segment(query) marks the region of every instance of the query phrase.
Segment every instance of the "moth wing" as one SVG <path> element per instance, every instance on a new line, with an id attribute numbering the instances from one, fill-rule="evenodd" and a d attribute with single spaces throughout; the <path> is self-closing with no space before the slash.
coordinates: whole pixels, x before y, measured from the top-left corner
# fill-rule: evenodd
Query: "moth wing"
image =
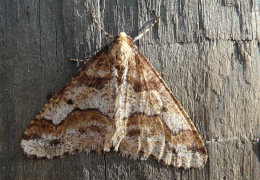
<path id="1" fill-rule="evenodd" d="M 171 165 L 175 167 L 179 167 L 188 168 L 193 167 L 198 168 L 203 167 L 207 159 L 207 154 L 205 146 L 199 134 L 187 114 L 181 106 L 157 72 L 143 55 L 138 52 L 135 57 L 135 62 L 130 65 L 128 74 L 129 88 L 128 92 L 134 91 L 136 92 L 128 95 L 128 100 L 125 102 L 130 102 L 127 109 L 131 111 L 126 119 L 126 134 L 120 145 L 119 149 L 123 156 L 129 156 L 135 158 L 152 158 L 162 162 L 165 165 Z"/>
<path id="2" fill-rule="evenodd" d="M 105 145 L 110 146 L 109 144 L 110 136 L 112 136 L 114 129 L 111 119 L 114 115 L 115 110 L 113 106 L 114 102 L 113 92 L 114 90 L 115 82 L 113 82 L 112 67 L 112 59 L 108 59 L 107 52 L 108 50 L 105 48 L 94 57 L 80 70 L 78 74 L 68 81 L 61 91 L 60 91 L 49 101 L 35 118 L 24 133 L 21 145 L 26 155 L 39 158 L 46 158 L 51 159 L 55 157 L 60 157 L 66 154 L 72 154 L 76 151 L 87 151 L 94 150 L 99 153 L 103 150 Z"/>

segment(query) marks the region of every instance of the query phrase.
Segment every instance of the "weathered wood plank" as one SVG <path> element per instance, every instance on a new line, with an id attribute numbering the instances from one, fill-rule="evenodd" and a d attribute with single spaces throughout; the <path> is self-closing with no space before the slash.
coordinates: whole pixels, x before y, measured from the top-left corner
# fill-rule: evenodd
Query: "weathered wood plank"
<path id="1" fill-rule="evenodd" d="M 228 0 L 170 1 L 161 1 L 157 0 L 149 1 L 90 1 L 86 2 L 82 0 L 70 1 L 11 1 L 0 0 L 0 135 L 0 179 L 123 179 L 258 179 L 260 172 L 259 154 L 260 120 L 259 102 L 260 56 L 258 51 L 260 38 L 259 19 L 259 3 L 255 0 L 246 0 L 232 1 Z M 57 92 L 69 78 L 77 72 L 78 67 L 65 58 L 88 58 L 109 41 L 92 22 L 90 11 L 93 7 L 96 11 L 97 17 L 101 24 L 110 34 L 115 35 L 123 31 L 133 37 L 157 16 L 161 16 L 159 23 L 137 43 L 141 51 L 148 58 L 158 71 L 166 73 L 163 77 L 170 88 L 188 112 L 206 144 L 209 154 L 209 161 L 203 170 L 180 170 L 164 167 L 152 160 L 145 161 L 131 160 L 123 158 L 116 153 L 108 153 L 103 156 L 99 156 L 94 153 L 87 154 L 81 153 L 61 159 L 49 160 L 35 160 L 24 157 L 20 145 L 21 135 L 30 121 L 46 102 L 49 97 Z"/>

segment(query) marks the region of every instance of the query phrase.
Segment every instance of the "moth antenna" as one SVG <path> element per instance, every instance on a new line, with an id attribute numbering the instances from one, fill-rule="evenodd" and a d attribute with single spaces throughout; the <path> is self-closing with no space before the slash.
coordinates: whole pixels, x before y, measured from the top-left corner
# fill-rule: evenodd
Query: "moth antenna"
<path id="1" fill-rule="evenodd" d="M 95 10 L 92 10 L 91 14 L 92 14 L 93 21 L 97 26 L 105 35 L 107 37 L 113 39 L 113 36 L 106 32 L 99 24 L 96 19 L 95 12 Z"/>
<path id="2" fill-rule="evenodd" d="M 142 35 L 143 36 L 157 23 L 160 18 L 160 16 L 159 16 L 154 20 L 153 24 L 152 24 L 147 28 L 140 34 L 134 38 L 133 42 L 134 42 L 140 39 L 141 37 L 142 39 Z"/>

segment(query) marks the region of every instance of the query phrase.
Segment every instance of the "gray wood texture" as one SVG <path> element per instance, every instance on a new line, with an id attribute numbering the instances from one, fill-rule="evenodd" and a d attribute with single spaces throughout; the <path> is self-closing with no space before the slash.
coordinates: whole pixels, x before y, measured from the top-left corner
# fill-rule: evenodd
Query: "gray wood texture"
<path id="1" fill-rule="evenodd" d="M 179 180 L 190 179 L 221 180 L 234 179 L 239 180 L 250 179 L 258 179 L 260 175 L 259 151 L 260 123 L 260 57 L 259 53 L 260 35 L 259 0 L 199 0 L 195 1 L 181 0 L 168 1 L 158 0 L 143 1 L 137 0 L 107 0 L 93 1 L 76 0 L 72 1 L 66 0 L 51 1 L 29 0 L 20 1 L 8 0 L 0 0 L 0 180 L 14 179 L 29 180 L 74 180 L 93 179 L 108 180 L 112 179 L 127 180 L 163 180 L 174 179 Z M 86 58 L 91 56 L 109 41 L 92 22 L 90 9 L 96 10 L 98 20 L 107 32 L 115 36 L 122 30 L 133 38 L 157 16 L 161 15 L 161 20 L 137 43 L 142 53 L 146 56 L 159 72 L 167 73 L 163 77 L 170 88 L 190 116 L 206 144 L 209 156 L 206 166 L 202 169 L 181 170 L 163 166 L 152 160 L 143 161 L 127 159 L 114 152 L 99 156 L 94 153 L 87 154 L 80 153 L 60 159 L 48 160 L 41 160 L 29 159 L 24 156 L 20 147 L 20 142 L 22 134 L 30 122 L 51 96 L 60 90 L 67 80 L 75 74 L 79 68 L 76 63 L 70 62 L 65 58 Z"/>

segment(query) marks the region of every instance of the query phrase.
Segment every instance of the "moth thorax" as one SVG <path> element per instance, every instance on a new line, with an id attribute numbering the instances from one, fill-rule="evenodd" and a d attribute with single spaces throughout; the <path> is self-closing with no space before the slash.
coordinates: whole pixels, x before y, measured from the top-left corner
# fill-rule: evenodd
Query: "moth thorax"
<path id="1" fill-rule="evenodd" d="M 123 40 L 121 40 L 114 44 L 114 45 L 112 49 L 111 48 L 111 53 L 112 57 L 114 60 L 115 67 L 119 70 L 123 70 L 127 67 L 128 63 L 128 61 L 132 59 L 134 57 L 134 53 L 133 49 L 129 44 L 129 43 Z"/>

